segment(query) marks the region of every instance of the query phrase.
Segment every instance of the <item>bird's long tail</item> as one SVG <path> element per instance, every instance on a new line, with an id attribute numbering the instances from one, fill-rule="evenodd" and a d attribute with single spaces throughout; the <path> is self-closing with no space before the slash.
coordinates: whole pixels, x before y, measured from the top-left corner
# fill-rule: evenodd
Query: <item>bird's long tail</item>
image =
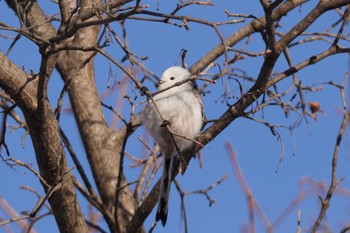
<path id="1" fill-rule="evenodd" d="M 175 157 L 175 156 L 168 157 L 164 156 L 163 173 L 161 183 L 159 199 L 158 203 L 158 207 L 156 217 L 156 221 L 162 220 L 161 221 L 163 226 L 165 226 L 167 219 L 168 209 L 168 205 L 170 190 L 170 188 L 172 180 L 172 170 Z"/>

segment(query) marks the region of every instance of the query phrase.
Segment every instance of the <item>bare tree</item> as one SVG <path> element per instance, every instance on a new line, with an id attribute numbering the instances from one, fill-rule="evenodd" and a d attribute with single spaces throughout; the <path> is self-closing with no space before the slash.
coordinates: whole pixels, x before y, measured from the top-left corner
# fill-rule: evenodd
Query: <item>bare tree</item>
<path id="1" fill-rule="evenodd" d="M 182 14 L 183 10 L 189 8 L 212 7 L 214 3 L 210 1 L 177 1 L 168 13 L 156 9 L 157 3 L 153 6 L 143 5 L 144 1 L 119 0 L 105 1 L 57 1 L 55 6 L 60 14 L 49 16 L 36 0 L 5 0 L 10 9 L 17 15 L 20 27 L 13 27 L 11 22 L 0 22 L 1 36 L 13 41 L 5 53 L 0 53 L 0 68 L 1 106 L 3 110 L 3 121 L 1 134 L 2 158 L 4 163 L 26 167 L 37 176 L 45 191 L 45 195 L 39 198 L 31 213 L 0 223 L 1 226 L 24 219 L 36 219 L 38 211 L 48 202 L 49 214 L 53 213 L 60 232 L 88 232 L 88 227 L 103 232 L 98 223 L 87 221 L 77 195 L 77 189 L 102 217 L 111 232 L 144 232 L 143 224 L 157 203 L 159 191 L 159 181 L 151 188 L 153 178 L 158 169 L 157 156 L 158 148 L 150 146 L 140 138 L 151 154 L 146 160 L 134 159 L 142 169 L 142 173 L 136 182 L 125 179 L 124 158 L 128 155 L 126 148 L 129 138 L 141 123 L 136 110 L 140 103 L 153 95 L 143 84 L 145 80 L 157 81 L 157 77 L 144 63 L 145 57 L 141 57 L 131 51 L 128 42 L 126 21 L 152 22 L 188 30 L 193 23 L 203 25 L 217 34 L 221 42 L 215 46 L 189 68 L 195 79 L 205 81 L 200 87 L 202 94 L 217 80 L 231 79 L 236 81 L 241 93 L 234 103 L 227 102 L 226 111 L 217 114 L 217 119 L 208 121 L 205 129 L 196 139 L 195 147 L 184 155 L 186 163 L 221 132 L 239 117 L 255 120 L 269 127 L 272 133 L 278 136 L 277 125 L 254 118 L 254 114 L 268 106 L 274 106 L 288 115 L 295 112 L 299 116 L 298 121 L 315 118 L 320 109 L 318 102 L 306 103 L 304 92 L 315 92 L 321 89 L 303 84 L 295 74 L 299 71 L 331 56 L 343 53 L 349 53 L 350 49 L 342 44 L 350 40 L 348 34 L 343 33 L 348 21 L 350 0 L 323 0 L 312 2 L 312 9 L 291 27 L 282 27 L 280 23 L 288 19 L 288 13 L 298 11 L 308 0 L 275 1 L 261 0 L 252 4 L 263 9 L 264 14 L 260 16 L 233 13 L 223 9 L 221 13 L 229 18 L 221 22 Z M 126 95 L 131 107 L 129 115 L 120 112 L 102 101 L 96 86 L 95 57 L 101 55 L 125 76 L 139 92 L 137 101 Z M 34 149 L 39 171 L 20 161 L 8 156 L 10 152 L 6 140 L 6 119 L 11 117 L 30 134 Z M 64 93 L 69 95 L 70 104 L 93 176 L 93 181 L 89 180 L 86 174 L 86 168 L 81 165 L 69 140 L 70 136 L 59 126 Z M 332 183 L 322 204 L 319 216 L 310 231 L 317 232 L 338 183 L 336 172 L 338 148 L 348 119 L 344 94 L 344 81 L 336 76 L 329 84 L 340 89 L 344 104 L 344 118 L 338 137 L 333 158 Z M 41 58 L 37 72 L 19 67 L 7 55 L 23 38 L 38 48 Z M 289 50 L 304 44 L 324 41 L 329 46 L 317 54 L 307 54 L 307 59 L 295 64 Z M 57 104 L 49 101 L 50 95 L 48 85 L 55 68 L 64 82 Z M 252 58 L 263 58 L 261 63 L 256 63 L 257 77 L 250 77 L 233 66 L 238 61 Z M 318 18 L 331 11 L 335 12 L 338 18 L 330 20 L 325 31 L 304 32 L 316 23 Z M 117 129 L 108 126 L 104 115 L 111 110 L 125 125 Z M 240 23 L 240 28 L 225 38 L 220 26 Z M 67 162 L 68 151 L 79 173 L 79 178 L 72 174 Z M 253 37 L 262 45 L 260 51 L 254 52 L 247 49 Z M 113 47 L 120 47 L 124 53 L 122 63 L 112 55 Z M 274 71 L 275 65 L 282 60 L 287 61 L 288 67 L 283 71 Z M 248 188 L 240 178 L 244 192 L 250 201 L 254 203 Z M 200 192 L 210 198 L 206 193 L 223 180 Z M 285 79 L 291 79 L 291 86 L 279 85 Z M 181 196 L 185 195 L 179 183 L 175 182 Z M 228 145 L 228 151 L 234 163 L 234 153 Z M 122 32 L 115 30 L 115 24 L 121 24 Z M 133 183 L 137 183 L 134 193 L 129 186 Z M 185 227 L 187 232 L 186 212 L 184 208 Z M 222 90 L 226 98 L 230 97 L 226 90 Z M 248 232 L 255 232 L 252 219 L 252 227 Z M 186 53 L 182 52 L 184 67 Z M 272 232 L 274 225 L 266 227 Z M 212 74 L 214 66 L 220 67 Z M 97 191 L 93 187 L 92 182 L 96 183 Z M 16 35 L 13 39 L 8 32 Z M 246 91 L 241 84 L 249 87 Z"/>

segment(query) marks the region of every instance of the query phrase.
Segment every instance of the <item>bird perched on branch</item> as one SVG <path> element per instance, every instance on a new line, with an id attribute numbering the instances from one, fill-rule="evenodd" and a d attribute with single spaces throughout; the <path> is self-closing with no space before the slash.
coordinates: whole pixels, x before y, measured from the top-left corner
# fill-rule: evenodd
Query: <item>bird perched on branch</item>
<path id="1" fill-rule="evenodd" d="M 159 91 L 163 91 L 156 95 L 150 100 L 142 111 L 142 123 L 152 136 L 159 146 L 164 158 L 163 163 L 163 171 L 156 221 L 161 220 L 163 227 L 166 224 L 168 211 L 168 204 L 171 181 L 173 180 L 172 173 L 174 166 L 181 161 L 181 153 L 193 146 L 194 139 L 201 129 L 204 121 L 204 113 L 202 99 L 198 91 L 194 80 L 190 80 L 191 76 L 190 72 L 182 67 L 175 66 L 169 68 L 163 73 L 162 77 L 159 81 Z"/>

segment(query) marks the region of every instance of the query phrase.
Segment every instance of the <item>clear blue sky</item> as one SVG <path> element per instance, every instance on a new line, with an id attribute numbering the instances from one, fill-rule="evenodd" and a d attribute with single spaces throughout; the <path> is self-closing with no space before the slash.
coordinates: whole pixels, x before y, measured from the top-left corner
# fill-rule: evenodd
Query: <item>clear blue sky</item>
<path id="1" fill-rule="evenodd" d="M 204 196 L 196 195 L 187 196 L 185 200 L 190 232 L 240 232 L 248 220 L 247 203 L 235 176 L 224 144 L 230 141 L 236 153 L 240 167 L 258 203 L 269 221 L 273 222 L 298 194 L 298 182 L 311 178 L 328 186 L 330 180 L 332 155 L 336 137 L 340 125 L 342 104 L 338 89 L 323 84 L 324 89 L 317 93 L 309 93 L 305 94 L 306 102 L 318 100 L 324 113 L 319 115 L 317 121 L 310 119 L 307 126 L 304 120 L 292 133 L 282 128 L 277 129 L 282 137 L 285 149 L 284 159 L 276 174 L 276 168 L 281 157 L 281 145 L 266 126 L 246 119 L 238 119 L 202 150 L 203 168 L 199 168 L 198 160 L 192 160 L 185 175 L 177 178 L 184 191 L 189 191 L 206 188 L 226 174 L 227 180 L 208 193 L 217 202 L 211 207 Z M 150 57 L 144 64 L 158 76 L 168 67 L 179 63 L 178 56 L 181 49 L 188 48 L 186 62 L 190 66 L 220 42 L 218 37 L 213 29 L 203 25 L 189 24 L 191 30 L 158 23 L 134 21 L 128 20 L 126 24 L 130 48 L 137 55 Z M 43 190 L 34 175 L 21 168 L 12 169 L 0 162 L 0 195 L 18 212 L 31 210 L 36 202 L 36 196 L 20 189 L 20 185 L 31 186 L 43 196 Z M 214 1 L 215 7 L 193 6 L 183 10 L 179 14 L 219 21 L 229 20 L 222 10 L 226 9 L 232 13 L 253 14 L 259 17 L 263 14 L 258 1 L 248 4 L 244 1 L 235 0 L 230 2 Z M 298 78 L 302 80 L 303 85 L 326 82 L 333 79 L 339 84 L 348 70 L 348 55 L 339 55 L 321 62 L 298 73 Z M 318 196 L 324 197 L 322 190 L 315 190 L 312 195 L 308 195 L 286 218 L 277 228 L 275 232 L 297 232 L 297 210 L 301 210 L 301 227 L 308 228 L 317 216 L 320 206 Z M 23 37 L 11 52 L 9 57 L 20 67 L 24 66 L 26 70 L 38 71 L 40 62 L 39 50 L 29 41 Z M 332 200 L 327 216 L 331 229 L 337 233 L 349 220 L 349 195 L 343 196 L 336 195 Z M 12 156 L 20 160 L 30 163 L 37 168 L 30 139 L 27 135 L 23 148 L 21 142 L 22 130 L 17 130 L 6 137 Z M 208 120 L 218 118 L 227 108 L 225 103 L 220 103 L 224 88 L 221 81 L 207 88 L 211 93 L 203 97 Z M 153 232 L 183 232 L 180 210 L 180 200 L 176 188 L 172 186 L 170 210 L 166 227 L 158 226 Z M 100 94 L 106 90 L 110 65 L 114 76 L 112 82 L 121 80 L 122 72 L 99 55 L 96 60 L 96 78 Z M 80 159 L 88 170 L 81 141 L 72 115 L 68 113 L 63 115 L 61 121 Z M 295 113 L 286 119 L 283 112 L 279 107 L 270 107 L 261 112 L 256 113 L 254 117 L 275 124 L 291 125 L 299 118 Z M 349 133 L 346 132 L 341 146 L 337 176 L 346 178 L 340 185 L 350 190 L 349 175 Z M 329 45 L 324 42 L 303 45 L 290 51 L 293 58 L 293 63 L 297 63 L 324 49 Z M 285 32 L 296 22 L 306 15 L 316 2 L 311 1 L 287 16 L 280 24 L 284 27 L 278 30 Z M 245 70 L 249 76 L 256 77 L 263 61 L 261 58 L 248 58 L 237 62 L 231 67 Z M 50 80 L 50 99 L 53 106 L 57 104 L 57 97 L 63 84 L 56 72 Z M 4 1 L 0 1 L 0 20 L 14 26 L 18 26 L 18 22 Z M 324 30 L 326 26 L 339 18 L 336 13 L 329 13 L 319 19 L 315 25 L 307 31 Z M 52 217 L 47 217 L 36 224 L 35 229 L 39 232 L 58 232 Z M 140 158 L 142 149 L 136 139 L 137 135 L 144 135 L 143 129 L 138 129 L 127 146 L 127 151 Z M 264 48 L 259 35 L 255 35 L 246 50 L 253 52 L 262 52 Z M 115 42 L 106 50 L 118 60 L 122 59 L 123 54 Z M 47 1 L 38 1 L 50 15 L 59 10 L 54 3 Z M 130 160 L 126 160 L 126 177 L 133 181 L 139 174 L 139 169 L 129 169 Z M 220 27 L 225 38 L 245 23 Z M 173 4 L 166 1 L 159 1 L 160 12 L 170 12 Z M 276 73 L 287 69 L 285 60 L 281 58 L 275 68 Z M 0 38 L 0 49 L 2 53 L 6 51 L 11 41 Z M 265 228 L 256 214 L 256 232 L 265 232 Z M 239 96 L 239 89 L 236 82 L 228 82 L 235 96 Z M 115 92 L 104 101 L 113 106 L 117 96 Z M 151 6 L 151 10 L 156 10 L 158 1 L 140 1 Z M 154 211 L 145 223 L 147 231 L 154 220 Z M 290 81 L 284 81 L 278 89 L 282 90 L 290 85 Z M 113 23 L 112 27 L 120 34 L 121 30 L 118 23 Z M 112 116 L 108 111 L 105 117 L 110 124 Z M 243 83 L 244 91 L 249 88 L 250 83 Z M 124 102 L 124 113 L 128 111 L 128 103 Z M 87 202 L 81 202 L 82 208 L 87 210 Z M 0 209 L 0 218 L 8 219 L 4 214 Z M 15 232 L 20 232 L 15 224 L 11 224 Z M 129 85 L 128 93 L 133 97 L 134 95 Z M 66 97 L 64 107 L 70 107 Z M 219 69 L 213 68 L 210 72 L 217 73 Z M 222 65 L 223 57 L 216 61 Z M 150 89 L 155 90 L 151 84 L 147 83 Z M 239 44 L 236 48 L 240 49 L 243 44 Z M 9 124 L 15 123 L 10 119 Z M 347 27 L 345 33 L 349 32 Z"/>

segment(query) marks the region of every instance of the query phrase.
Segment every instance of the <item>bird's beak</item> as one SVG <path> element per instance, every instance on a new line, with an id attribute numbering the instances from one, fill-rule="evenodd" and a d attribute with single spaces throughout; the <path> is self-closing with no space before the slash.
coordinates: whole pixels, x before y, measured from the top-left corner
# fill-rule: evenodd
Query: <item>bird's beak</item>
<path id="1" fill-rule="evenodd" d="M 159 80 L 158 79 L 158 84 L 163 84 L 164 82 L 165 81 Z"/>

